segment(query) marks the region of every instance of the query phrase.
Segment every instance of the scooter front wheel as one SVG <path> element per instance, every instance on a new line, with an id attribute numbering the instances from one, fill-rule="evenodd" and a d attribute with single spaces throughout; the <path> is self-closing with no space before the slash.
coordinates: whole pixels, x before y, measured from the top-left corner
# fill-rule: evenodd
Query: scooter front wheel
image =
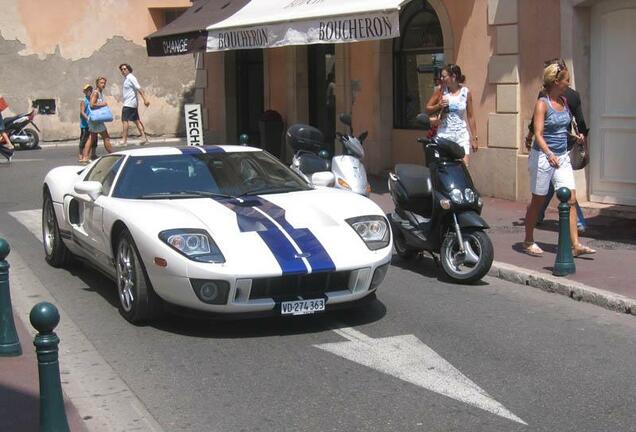
<path id="1" fill-rule="evenodd" d="M 494 255 L 493 247 L 490 239 L 486 233 L 481 230 L 472 229 L 462 230 L 464 251 L 460 251 L 459 242 L 457 236 L 454 232 L 450 232 L 445 238 L 442 244 L 440 252 L 440 257 L 443 270 L 453 281 L 461 283 L 471 283 L 481 279 L 487 274 L 491 267 Z"/>

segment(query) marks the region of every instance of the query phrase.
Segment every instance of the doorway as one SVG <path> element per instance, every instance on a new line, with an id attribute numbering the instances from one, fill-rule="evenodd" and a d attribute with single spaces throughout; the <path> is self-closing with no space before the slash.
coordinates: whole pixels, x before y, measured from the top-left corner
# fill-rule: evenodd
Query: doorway
<path id="1" fill-rule="evenodd" d="M 262 49 L 255 49 L 251 50 L 240 50 L 236 51 L 236 97 L 237 131 L 238 135 L 247 134 L 249 145 L 256 146 L 260 146 L 259 129 L 259 119 L 264 110 L 263 57 L 263 53 Z"/>
<path id="2" fill-rule="evenodd" d="M 591 44 L 591 117 L 590 144 L 590 197 L 592 201 L 636 206 L 636 104 L 636 81 L 629 78 L 636 68 L 636 56 L 626 54 L 633 51 L 636 38 L 636 0 L 609 0 L 596 4 L 592 9 Z"/>
<path id="3" fill-rule="evenodd" d="M 307 54 L 308 64 L 308 89 L 309 121 L 311 125 L 318 128 L 324 135 L 325 144 L 324 147 L 333 157 L 334 151 L 335 129 L 336 114 L 335 113 L 336 108 L 335 89 L 335 48 L 334 44 L 318 44 L 308 46 Z"/>

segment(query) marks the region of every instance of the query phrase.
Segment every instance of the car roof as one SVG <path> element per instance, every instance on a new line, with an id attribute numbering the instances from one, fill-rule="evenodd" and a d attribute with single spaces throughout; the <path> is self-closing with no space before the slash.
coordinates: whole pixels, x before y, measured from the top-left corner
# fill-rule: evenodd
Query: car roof
<path id="1" fill-rule="evenodd" d="M 203 153 L 228 153 L 251 152 L 259 152 L 263 149 L 248 146 L 238 145 L 211 145 L 207 146 L 181 146 L 177 147 L 171 146 L 149 147 L 144 147 L 124 150 L 113 153 L 133 156 L 155 156 L 166 155 L 189 154 L 198 152 Z"/>

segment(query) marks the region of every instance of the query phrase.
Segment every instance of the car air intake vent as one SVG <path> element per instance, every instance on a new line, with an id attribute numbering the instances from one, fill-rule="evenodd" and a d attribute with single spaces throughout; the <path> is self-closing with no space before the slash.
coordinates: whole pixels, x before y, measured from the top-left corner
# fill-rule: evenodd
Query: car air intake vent
<path id="1" fill-rule="evenodd" d="M 320 297 L 327 292 L 343 290 L 349 289 L 349 279 L 352 271 L 341 271 L 339 272 L 332 272 L 314 273 L 303 275 L 289 275 L 277 277 L 253 279 L 250 294 L 250 299 L 273 298 L 278 301 L 289 300 L 293 300 L 299 297 L 305 298 Z"/>

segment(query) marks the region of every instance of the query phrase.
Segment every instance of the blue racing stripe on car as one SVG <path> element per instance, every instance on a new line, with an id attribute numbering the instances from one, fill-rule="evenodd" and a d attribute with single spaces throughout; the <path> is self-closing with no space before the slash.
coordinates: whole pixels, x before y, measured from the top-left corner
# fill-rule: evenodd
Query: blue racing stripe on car
<path id="1" fill-rule="evenodd" d="M 236 213 L 240 232 L 246 232 L 255 231 L 261 238 L 270 250 L 280 266 L 282 271 L 283 275 L 296 274 L 304 274 L 308 273 L 307 267 L 303 261 L 299 256 L 294 246 L 279 228 L 266 217 L 248 204 L 235 204 L 228 200 L 220 199 L 217 202 L 224 205 L 228 208 Z M 260 227 L 265 229 L 256 229 Z"/>
<path id="2" fill-rule="evenodd" d="M 202 154 L 203 152 L 200 146 L 189 146 L 187 147 L 181 147 L 177 149 L 183 154 L 189 155 L 196 154 Z"/>
<path id="3" fill-rule="evenodd" d="M 313 272 L 334 271 L 336 267 L 333 261 L 326 250 L 320 242 L 308 228 L 294 228 L 286 219 L 284 209 L 260 197 L 255 197 L 261 204 L 258 208 L 267 214 L 279 224 L 292 238 L 296 243 L 309 263 Z"/>
<path id="4" fill-rule="evenodd" d="M 208 146 L 203 146 L 202 149 L 207 153 L 225 153 L 225 150 L 222 148 L 218 146 L 214 146 L 210 145 Z"/>

